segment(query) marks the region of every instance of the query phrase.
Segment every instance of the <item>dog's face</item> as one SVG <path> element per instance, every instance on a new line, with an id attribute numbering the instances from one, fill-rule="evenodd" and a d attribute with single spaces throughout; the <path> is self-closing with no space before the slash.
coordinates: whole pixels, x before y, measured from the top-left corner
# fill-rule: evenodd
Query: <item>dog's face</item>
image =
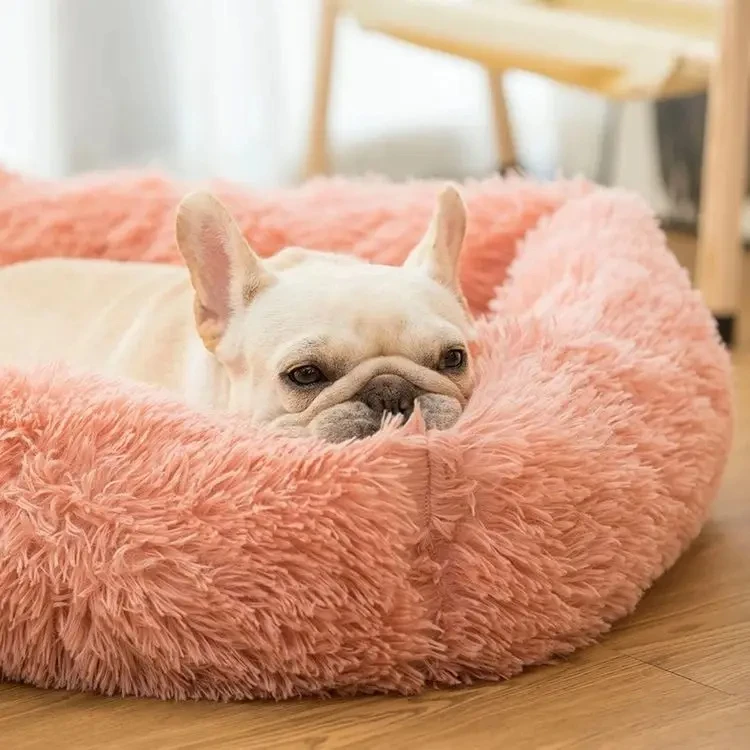
<path id="1" fill-rule="evenodd" d="M 200 337 L 226 370 L 230 386 L 230 408 L 251 415 L 256 423 L 273 423 L 301 434 L 311 433 L 336 441 L 373 434 L 389 413 L 407 420 L 418 403 L 429 426 L 446 426 L 455 421 L 472 389 L 472 365 L 470 355 L 471 321 L 457 281 L 458 260 L 465 231 L 465 208 L 456 190 L 448 187 L 441 195 L 427 233 L 401 268 L 369 264 L 351 257 L 291 247 L 264 261 L 253 252 L 225 208 L 209 194 L 190 194 L 178 208 L 177 242 L 188 266 L 195 291 L 195 319 Z"/>

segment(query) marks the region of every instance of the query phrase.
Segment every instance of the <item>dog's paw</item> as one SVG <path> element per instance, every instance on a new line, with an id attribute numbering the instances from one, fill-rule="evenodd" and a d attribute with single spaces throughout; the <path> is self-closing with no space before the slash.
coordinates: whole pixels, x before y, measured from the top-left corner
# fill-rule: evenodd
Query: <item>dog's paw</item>
<path id="1" fill-rule="evenodd" d="M 455 399 L 451 397 L 437 394 L 423 394 L 416 399 L 416 404 L 418 405 L 424 421 L 427 428 L 441 430 L 447 429 L 453 426 L 461 415 L 463 410 L 460 403 Z"/>
<path id="2" fill-rule="evenodd" d="M 337 443 L 352 439 L 361 439 L 375 434 L 380 429 L 380 420 L 376 417 L 371 409 L 362 402 L 347 402 L 332 407 L 321 413 L 312 420 L 308 428 L 311 434 L 329 442 Z"/>

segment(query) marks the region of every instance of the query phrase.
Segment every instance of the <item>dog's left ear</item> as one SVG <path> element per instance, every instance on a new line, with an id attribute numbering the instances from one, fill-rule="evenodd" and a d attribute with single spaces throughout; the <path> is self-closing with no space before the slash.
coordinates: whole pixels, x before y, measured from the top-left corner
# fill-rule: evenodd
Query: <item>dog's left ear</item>
<path id="1" fill-rule="evenodd" d="M 405 261 L 404 267 L 419 268 L 423 270 L 434 280 L 461 295 L 458 275 L 458 262 L 466 231 L 466 210 L 465 205 L 457 189 L 449 184 L 440 193 L 434 213 L 426 233 Z"/>
<path id="2" fill-rule="evenodd" d="M 195 315 L 197 330 L 208 350 L 214 352 L 232 316 L 249 304 L 257 293 L 271 282 L 273 277 L 245 240 L 238 226 L 225 207 L 210 193 L 196 192 L 185 197 L 178 208 L 176 223 L 177 243 L 188 267 L 195 292 Z"/>

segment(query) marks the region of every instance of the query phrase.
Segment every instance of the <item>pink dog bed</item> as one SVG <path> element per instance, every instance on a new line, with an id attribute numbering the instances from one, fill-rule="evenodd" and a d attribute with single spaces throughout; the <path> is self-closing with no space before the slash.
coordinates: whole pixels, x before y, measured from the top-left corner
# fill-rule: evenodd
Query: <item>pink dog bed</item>
<path id="1" fill-rule="evenodd" d="M 731 427 L 728 359 L 715 333 L 713 320 L 679 268 L 647 208 L 630 195 L 573 183 L 549 184 L 493 180 L 465 186 L 471 224 L 462 276 L 473 310 L 490 312 L 480 323 L 479 386 L 458 424 L 448 432 L 425 432 L 417 423 L 340 447 L 287 439 L 249 429 L 240 418 L 200 415 L 148 388 L 64 372 L 0 370 L 0 675 L 38 685 L 157 697 L 238 699 L 338 692 L 417 691 L 429 684 L 448 685 L 502 678 L 591 642 L 634 607 L 642 593 L 680 554 L 701 528 L 727 456 Z M 175 261 L 171 214 L 183 189 L 157 176 L 113 175 L 59 184 L 34 183 L 0 173 L 0 260 L 5 263 L 52 254 Z M 217 190 L 233 209 L 256 248 L 266 255 L 289 243 L 354 251 L 389 263 L 402 258 L 424 227 L 437 185 L 325 182 L 261 197 L 226 185 Z"/>

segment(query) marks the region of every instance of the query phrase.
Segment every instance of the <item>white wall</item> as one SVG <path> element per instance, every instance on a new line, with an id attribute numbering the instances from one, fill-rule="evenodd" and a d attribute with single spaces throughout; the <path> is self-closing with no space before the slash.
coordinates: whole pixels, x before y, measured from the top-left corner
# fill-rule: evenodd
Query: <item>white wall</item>
<path id="1" fill-rule="evenodd" d="M 54 31 L 54 6 L 47 0 L 5 0 L 0 7 L 0 160 L 8 168 L 44 174 L 56 174 L 60 171 L 58 134 L 54 124 L 58 121 L 57 104 L 57 82 L 55 77 L 56 35 Z"/>

